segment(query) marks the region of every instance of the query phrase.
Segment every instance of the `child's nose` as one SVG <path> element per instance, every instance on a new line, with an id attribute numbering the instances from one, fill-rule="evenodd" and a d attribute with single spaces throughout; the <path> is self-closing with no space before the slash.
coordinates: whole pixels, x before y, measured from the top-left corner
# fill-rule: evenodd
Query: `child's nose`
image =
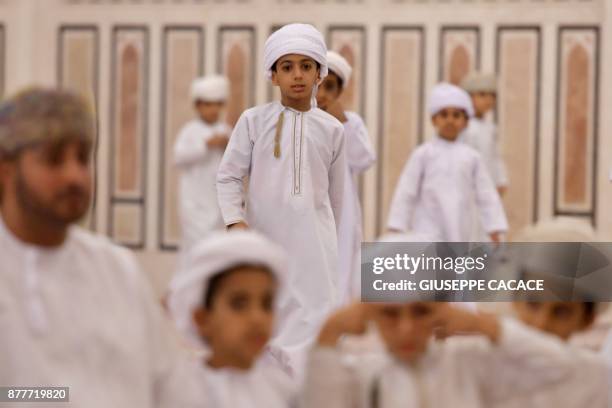
<path id="1" fill-rule="evenodd" d="M 549 325 L 550 319 L 547 313 L 539 313 L 534 320 L 535 326 L 539 329 L 545 331 L 546 331 Z"/>
<path id="2" fill-rule="evenodd" d="M 402 335 L 407 335 L 412 334 L 415 329 L 415 325 L 413 320 L 409 318 L 401 318 L 398 326 L 398 330 L 401 336 Z"/>
<path id="3" fill-rule="evenodd" d="M 260 322 L 266 320 L 268 316 L 268 311 L 263 308 L 254 308 L 251 313 L 251 319 L 256 322 Z"/>

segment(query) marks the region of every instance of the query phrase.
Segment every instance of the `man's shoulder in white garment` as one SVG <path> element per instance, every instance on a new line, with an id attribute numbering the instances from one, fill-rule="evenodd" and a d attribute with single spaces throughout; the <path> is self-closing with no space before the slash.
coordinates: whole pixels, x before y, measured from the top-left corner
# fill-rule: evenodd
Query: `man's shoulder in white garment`
<path id="1" fill-rule="evenodd" d="M 93 233 L 79 226 L 75 225 L 70 227 L 68 239 L 63 245 L 68 245 L 69 250 L 73 252 L 79 257 L 90 260 L 94 264 L 99 267 L 104 269 L 104 273 L 119 275 L 123 278 L 129 278 L 129 280 L 140 279 L 140 271 L 136 259 L 129 250 L 113 243 L 110 239 L 104 236 Z"/>

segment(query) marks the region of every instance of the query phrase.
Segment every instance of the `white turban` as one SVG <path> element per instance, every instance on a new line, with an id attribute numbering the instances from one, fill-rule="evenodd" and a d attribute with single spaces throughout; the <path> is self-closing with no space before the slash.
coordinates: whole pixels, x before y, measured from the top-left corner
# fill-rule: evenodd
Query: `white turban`
<path id="1" fill-rule="evenodd" d="M 545 279 L 545 287 L 552 286 L 558 291 L 555 295 L 560 297 L 562 301 L 576 300 L 585 301 L 591 300 L 598 302 L 609 299 L 609 289 L 612 285 L 612 281 L 610 262 L 612 258 L 608 245 L 597 242 L 600 238 L 591 226 L 574 219 L 566 218 L 558 218 L 551 221 L 544 221 L 525 228 L 515 237 L 514 241 L 524 243 L 521 247 L 517 247 L 516 263 L 518 271 L 530 274 L 530 278 Z M 608 306 L 604 303 L 598 303 L 596 310 L 597 314 L 605 311 Z"/>
<path id="2" fill-rule="evenodd" d="M 226 77 L 219 75 L 211 75 L 199 78 L 193 81 L 191 87 L 191 96 L 193 101 L 201 100 L 207 102 L 223 102 L 227 99 L 229 91 L 229 82 Z"/>
<path id="3" fill-rule="evenodd" d="M 322 34 L 314 27 L 308 24 L 290 24 L 284 26 L 270 35 L 264 46 L 264 70 L 268 79 L 271 79 L 272 73 L 272 67 L 281 57 L 291 54 L 295 54 L 304 55 L 311 58 L 320 64 L 320 78 L 324 78 L 328 75 L 327 56 L 327 48 Z"/>
<path id="4" fill-rule="evenodd" d="M 479 92 L 490 92 L 495 93 L 497 90 L 497 77 L 493 74 L 486 74 L 478 72 L 472 72 L 463 79 L 461 83 L 461 87 L 466 91 L 470 93 Z"/>
<path id="5" fill-rule="evenodd" d="M 264 267 L 272 272 L 280 286 L 282 286 L 287 268 L 287 258 L 283 249 L 259 234 L 251 231 L 232 231 L 215 233 L 195 246 L 187 255 L 181 269 L 170 284 L 169 308 L 178 328 L 187 338 L 191 346 L 207 348 L 206 344 L 200 336 L 193 318 L 193 311 L 203 304 L 204 298 L 210 279 L 219 273 L 240 265 L 250 265 Z"/>
<path id="6" fill-rule="evenodd" d="M 467 113 L 468 117 L 474 117 L 474 111 L 471 99 L 468 93 L 456 86 L 448 83 L 440 83 L 433 87 L 430 95 L 429 106 L 429 112 L 431 116 L 436 114 L 443 109 L 451 107 L 462 109 Z"/>
<path id="7" fill-rule="evenodd" d="M 343 89 L 347 85 L 351 77 L 352 72 L 352 68 L 346 59 L 338 53 L 330 50 L 327 54 L 327 59 L 329 70 L 334 72 L 342 81 L 343 85 Z"/>

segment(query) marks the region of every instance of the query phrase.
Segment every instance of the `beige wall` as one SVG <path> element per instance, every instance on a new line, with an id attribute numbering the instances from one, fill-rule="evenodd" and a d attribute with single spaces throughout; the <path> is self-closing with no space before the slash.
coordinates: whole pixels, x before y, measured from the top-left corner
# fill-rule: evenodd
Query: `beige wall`
<path id="1" fill-rule="evenodd" d="M 608 113 L 612 104 L 612 11 L 611 1 L 458 1 L 384 1 L 198 0 L 171 1 L 1 0 L 0 19 L 4 34 L 4 82 L 5 95 L 31 83 L 56 84 L 61 77 L 64 84 L 86 91 L 97 104 L 99 123 L 96 208 L 90 225 L 95 230 L 138 248 L 138 255 L 161 291 L 174 264 L 176 238 L 174 173 L 166 158 L 178 126 L 191 115 L 186 90 L 192 75 L 223 70 L 231 77 L 234 99 L 228 115 L 230 119 L 247 106 L 267 101 L 273 95 L 261 70 L 263 44 L 271 29 L 280 24 L 295 21 L 311 22 L 326 34 L 330 47 L 341 51 L 356 63 L 356 78 L 347 103 L 363 114 L 381 160 L 364 178 L 362 191 L 366 238 L 373 239 L 384 225 L 387 208 L 400 169 L 416 143 L 429 137 L 432 131 L 423 107 L 427 91 L 442 77 L 456 79 L 474 66 L 486 71 L 498 70 L 502 78 L 498 114 L 503 149 L 510 165 L 511 186 L 505 204 L 514 230 L 532 221 L 577 212 L 586 223 L 594 219 L 599 232 L 612 241 L 612 183 L 607 179 L 612 162 L 612 117 Z"/>

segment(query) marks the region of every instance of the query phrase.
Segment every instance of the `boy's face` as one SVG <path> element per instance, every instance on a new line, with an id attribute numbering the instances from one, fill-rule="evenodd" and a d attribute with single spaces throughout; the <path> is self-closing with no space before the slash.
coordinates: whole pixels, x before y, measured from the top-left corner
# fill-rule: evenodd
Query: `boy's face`
<path id="1" fill-rule="evenodd" d="M 341 94 L 342 90 L 338 76 L 334 72 L 330 72 L 327 76 L 323 81 L 317 92 L 317 103 L 318 107 L 326 111 L 330 105 L 338 99 Z"/>
<path id="2" fill-rule="evenodd" d="M 592 322 L 593 316 L 588 315 L 584 304 L 580 302 L 514 302 L 514 307 L 520 320 L 524 323 L 528 325 L 543 331 L 557 336 L 564 340 L 568 340 L 570 336 L 576 332 L 586 329 Z"/>
<path id="3" fill-rule="evenodd" d="M 425 352 L 430 339 L 437 324 L 438 316 L 444 307 L 449 307 L 445 304 L 433 302 L 414 302 L 403 304 L 372 304 L 371 318 L 376 324 L 387 349 L 394 357 L 403 362 L 410 363 L 414 361 Z"/>
<path id="4" fill-rule="evenodd" d="M 220 118 L 222 110 L 226 104 L 223 102 L 209 102 L 198 100 L 195 104 L 195 108 L 199 116 L 204 122 L 212 124 L 218 122 Z"/>
<path id="5" fill-rule="evenodd" d="M 14 159 L 0 162 L 0 173 L 3 195 L 3 199 L 15 199 L 19 207 L 34 219 L 40 220 L 62 228 L 78 220 L 84 216 L 88 208 L 90 201 L 92 183 L 90 162 L 91 158 L 91 143 L 74 140 L 73 141 L 51 142 L 25 149 Z"/>
<path id="6" fill-rule="evenodd" d="M 449 107 L 441 110 L 432 117 L 432 122 L 439 136 L 447 140 L 452 141 L 456 140 L 461 131 L 467 126 L 468 118 L 463 109 Z"/>
<path id="7" fill-rule="evenodd" d="M 253 267 L 242 267 L 227 273 L 219 284 L 213 297 L 210 309 L 202 308 L 195 310 L 193 318 L 197 325 L 201 336 L 208 342 L 213 354 L 213 358 L 222 365 L 243 369 L 249 369 L 256 359 L 262 352 L 272 334 L 274 320 L 273 312 L 274 300 L 277 284 L 271 273 L 264 269 Z"/>
<path id="8" fill-rule="evenodd" d="M 276 63 L 276 68 L 272 73 L 272 80 L 273 84 L 280 87 L 281 94 L 289 100 L 294 101 L 307 100 L 311 98 L 313 88 L 319 79 L 319 69 L 315 61 L 308 57 L 296 54 L 291 54 L 281 57 Z"/>
<path id="9" fill-rule="evenodd" d="M 476 92 L 471 94 L 472 102 L 474 107 L 475 113 L 478 117 L 482 116 L 495 107 L 496 99 L 496 94 L 492 92 Z"/>

